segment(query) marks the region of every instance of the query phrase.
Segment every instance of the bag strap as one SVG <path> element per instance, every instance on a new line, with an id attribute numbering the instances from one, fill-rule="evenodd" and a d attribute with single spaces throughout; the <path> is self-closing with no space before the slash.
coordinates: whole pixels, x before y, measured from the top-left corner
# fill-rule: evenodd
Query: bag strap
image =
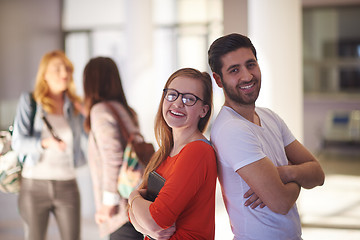
<path id="1" fill-rule="evenodd" d="M 120 128 L 121 134 L 122 135 L 124 140 L 126 140 L 122 142 L 125 143 L 123 147 L 125 148 L 126 147 L 126 143 L 130 140 L 133 140 L 129 138 L 131 137 L 124 124 L 118 113 L 114 107 L 113 105 L 108 102 L 104 102 L 106 105 L 111 111 L 115 117 L 117 122 L 118 122 Z"/>
<path id="2" fill-rule="evenodd" d="M 33 97 L 33 93 L 31 92 L 29 93 L 30 97 L 30 102 L 31 100 L 30 104 L 31 108 L 30 123 L 30 130 L 29 132 L 31 136 L 33 135 L 34 127 L 34 120 L 35 118 L 37 105 L 35 99 Z"/>
<path id="3" fill-rule="evenodd" d="M 212 146 L 211 142 L 209 140 L 205 139 L 199 139 L 196 141 L 202 141 Z"/>
<path id="4" fill-rule="evenodd" d="M 44 122 L 51 134 L 53 138 L 54 138 L 58 141 L 62 141 L 60 137 L 58 136 L 50 123 L 46 117 L 44 113 L 42 117 L 42 118 Z"/>

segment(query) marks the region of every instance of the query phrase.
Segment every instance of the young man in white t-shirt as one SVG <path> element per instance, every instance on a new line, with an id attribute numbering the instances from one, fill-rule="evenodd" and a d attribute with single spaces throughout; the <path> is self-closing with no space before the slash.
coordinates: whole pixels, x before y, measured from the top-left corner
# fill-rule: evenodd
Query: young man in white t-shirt
<path id="1" fill-rule="evenodd" d="M 217 39 L 210 47 L 208 52 L 209 62 L 215 80 L 218 86 L 224 90 L 225 102 L 212 127 L 211 134 L 211 140 L 215 147 L 218 157 L 218 174 L 226 208 L 230 218 L 234 239 L 259 239 L 296 240 L 301 239 L 301 225 L 299 215 L 295 203 L 300 192 L 301 187 L 309 189 L 324 184 L 324 173 L 320 165 L 313 155 L 295 138 L 282 119 L 275 113 L 268 109 L 255 106 L 261 86 L 261 72 L 257 61 L 256 50 L 248 37 L 238 34 L 230 34 Z"/>

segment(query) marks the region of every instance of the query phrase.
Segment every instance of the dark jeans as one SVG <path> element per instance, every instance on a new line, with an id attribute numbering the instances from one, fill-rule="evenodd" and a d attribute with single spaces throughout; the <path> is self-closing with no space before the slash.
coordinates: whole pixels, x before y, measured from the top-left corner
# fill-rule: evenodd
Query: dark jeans
<path id="1" fill-rule="evenodd" d="M 142 233 L 136 231 L 132 224 L 129 222 L 126 223 L 110 235 L 110 240 L 143 240 L 144 238 Z"/>

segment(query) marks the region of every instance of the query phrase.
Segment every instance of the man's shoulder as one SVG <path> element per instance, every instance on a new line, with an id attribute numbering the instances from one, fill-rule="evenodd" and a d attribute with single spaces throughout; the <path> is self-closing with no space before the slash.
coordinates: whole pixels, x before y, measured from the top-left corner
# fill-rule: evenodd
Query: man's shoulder
<path id="1" fill-rule="evenodd" d="M 257 113 L 261 113 L 266 115 L 269 116 L 278 116 L 278 114 L 274 111 L 269 108 L 263 107 L 256 107 L 255 110 Z"/>
<path id="2" fill-rule="evenodd" d="M 221 110 L 217 116 L 212 126 L 212 128 L 219 128 L 224 129 L 237 127 L 236 128 L 244 129 L 242 128 L 248 129 L 248 121 L 233 109 L 229 107 L 225 106 L 223 106 Z"/>
<path id="3" fill-rule="evenodd" d="M 240 136 L 247 136 L 252 133 L 251 127 L 249 125 L 246 120 L 230 108 L 223 108 L 212 125 L 211 128 L 211 137 L 210 135 L 211 140 L 215 145 L 218 141 L 225 142 L 229 139 L 237 138 Z"/>
<path id="4" fill-rule="evenodd" d="M 261 107 L 257 107 L 256 110 L 261 119 L 261 121 L 264 121 L 278 125 L 278 124 L 283 122 L 281 117 L 274 111 L 268 108 Z"/>
<path id="5" fill-rule="evenodd" d="M 233 125 L 234 117 L 231 112 L 230 110 L 223 106 L 217 115 L 211 127 L 211 134 L 222 132 L 224 131 L 224 128 L 227 128 L 231 126 L 229 125 Z"/>
<path id="6" fill-rule="evenodd" d="M 258 105 L 255 109 L 256 112 L 262 112 L 270 114 L 274 114 L 275 112 L 269 108 L 265 107 L 258 107 Z"/>
<path id="7" fill-rule="evenodd" d="M 216 117 L 214 124 L 224 124 L 224 122 L 232 121 L 235 120 L 239 120 L 239 116 L 232 108 L 225 106 L 223 106 Z"/>

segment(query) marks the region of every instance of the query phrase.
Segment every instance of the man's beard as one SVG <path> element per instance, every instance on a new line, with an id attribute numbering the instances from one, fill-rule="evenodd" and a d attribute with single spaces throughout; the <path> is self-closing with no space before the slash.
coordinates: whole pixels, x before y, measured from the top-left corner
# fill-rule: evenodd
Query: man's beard
<path id="1" fill-rule="evenodd" d="M 236 89 L 233 88 L 228 86 L 224 81 L 222 81 L 223 89 L 230 100 L 241 105 L 254 105 L 258 97 L 259 93 L 259 91 L 251 93 L 251 95 L 246 95 L 247 97 L 245 98 L 241 93 L 239 89 L 239 91 L 235 91 L 240 88 L 239 87 L 237 84 Z M 259 81 L 254 81 L 257 82 Z"/>

